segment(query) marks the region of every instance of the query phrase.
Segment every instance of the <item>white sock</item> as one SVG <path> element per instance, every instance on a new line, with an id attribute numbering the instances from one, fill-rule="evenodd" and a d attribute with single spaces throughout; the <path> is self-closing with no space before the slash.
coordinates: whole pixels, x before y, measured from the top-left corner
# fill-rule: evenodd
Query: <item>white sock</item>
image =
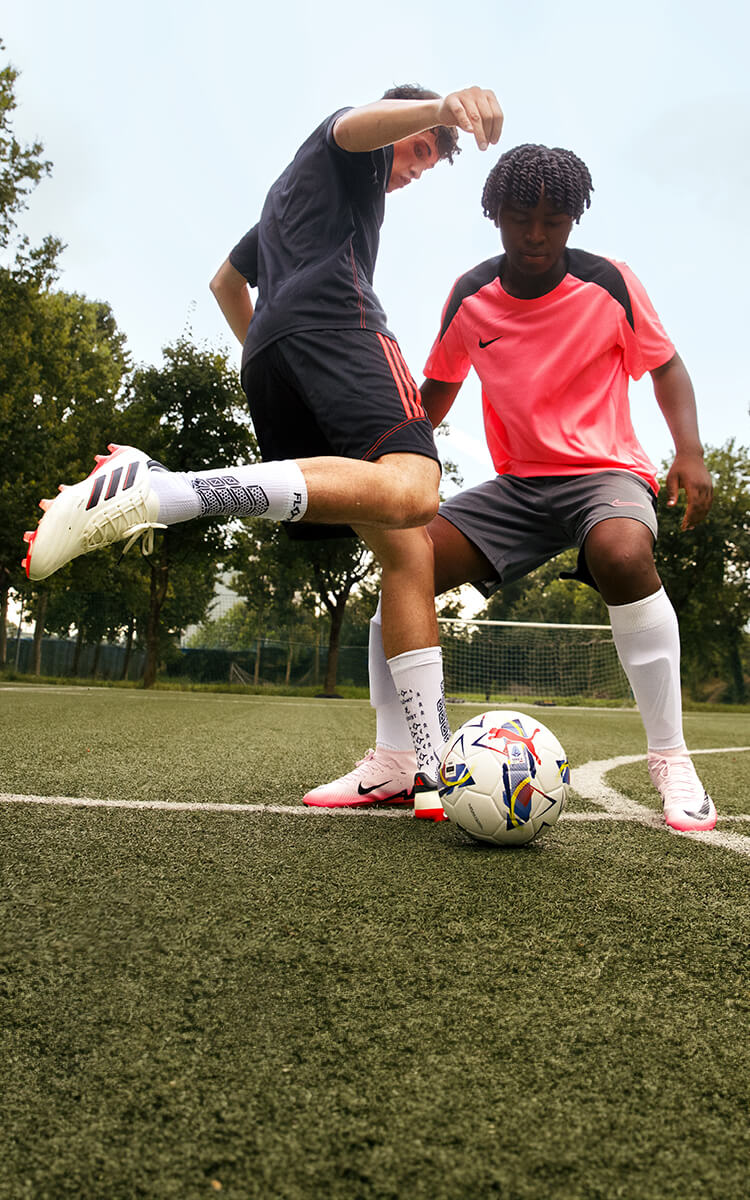
<path id="1" fill-rule="evenodd" d="M 370 690 L 370 703 L 376 712 L 376 745 L 399 751 L 413 751 L 413 742 L 400 699 L 384 651 L 382 638 L 381 601 L 379 597 L 377 608 L 369 626 L 368 667 Z"/>
<path id="2" fill-rule="evenodd" d="M 439 646 L 405 652 L 387 660 L 416 752 L 418 770 L 423 771 L 434 778 L 437 773 L 440 751 L 450 734 L 445 705 L 441 651 Z"/>
<path id="3" fill-rule="evenodd" d="M 633 691 L 646 732 L 648 749 L 662 751 L 684 748 L 680 678 L 680 649 L 678 624 L 675 612 L 663 588 L 658 592 L 637 602 L 608 608 L 616 649 Z"/>
<path id="4" fill-rule="evenodd" d="M 196 472 L 171 472 L 158 467 L 151 468 L 151 484 L 159 500 L 158 520 L 169 525 L 203 516 L 218 516 L 262 517 L 274 521 L 299 521 L 307 509 L 307 488 L 301 469 L 293 459 Z"/>

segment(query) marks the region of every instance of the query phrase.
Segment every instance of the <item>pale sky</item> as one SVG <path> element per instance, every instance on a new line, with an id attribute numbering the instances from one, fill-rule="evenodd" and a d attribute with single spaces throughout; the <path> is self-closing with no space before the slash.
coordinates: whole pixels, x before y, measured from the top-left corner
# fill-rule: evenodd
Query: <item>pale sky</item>
<path id="1" fill-rule="evenodd" d="M 371 101 L 396 82 L 418 82 L 443 93 L 472 84 L 494 88 L 507 117 L 501 144 L 482 154 L 463 136 L 464 151 L 453 168 L 443 163 L 411 187 L 388 198 L 375 286 L 417 381 L 455 277 L 500 250 L 497 230 L 481 213 L 482 183 L 502 150 L 527 141 L 569 147 L 588 163 L 596 187 L 591 206 L 569 244 L 627 261 L 642 281 L 694 379 L 704 442 L 718 446 L 731 436 L 750 444 L 746 371 L 748 240 L 743 212 L 750 189 L 750 73 L 746 65 L 750 23 L 745 0 L 654 0 L 511 3 L 384 2 L 363 6 L 328 0 L 257 5 L 250 0 L 133 0 L 118 6 L 95 0 L 28 0 L 4 12 L 0 27 L 7 60 L 19 70 L 15 131 L 21 140 L 41 139 L 54 173 L 38 187 L 21 227 L 36 241 L 51 232 L 67 242 L 59 286 L 110 302 L 136 362 L 161 363 L 161 348 L 190 326 L 196 339 L 239 352 L 208 290 L 208 280 L 234 243 L 257 219 L 266 191 L 312 128 L 337 107 Z M 449 418 L 454 435 L 443 451 L 457 461 L 468 485 L 492 474 L 483 444 L 478 384 L 470 376 Z M 671 441 L 646 380 L 632 388 L 635 428 L 656 463 L 671 453 Z"/>

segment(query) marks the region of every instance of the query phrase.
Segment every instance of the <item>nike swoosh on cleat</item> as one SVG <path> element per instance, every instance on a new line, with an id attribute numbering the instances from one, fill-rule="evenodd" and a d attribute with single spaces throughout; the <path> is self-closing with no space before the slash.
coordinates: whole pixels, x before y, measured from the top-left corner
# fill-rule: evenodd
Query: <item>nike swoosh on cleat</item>
<path id="1" fill-rule="evenodd" d="M 363 796 L 367 795 L 376 790 L 385 786 L 391 782 L 390 779 L 369 787 L 364 788 L 360 782 L 358 785 L 358 794 Z"/>
<path id="2" fill-rule="evenodd" d="M 494 343 L 496 341 L 503 337 L 503 335 L 497 335 L 497 336 L 484 342 L 480 337 L 478 341 L 479 348 L 483 349 Z"/>

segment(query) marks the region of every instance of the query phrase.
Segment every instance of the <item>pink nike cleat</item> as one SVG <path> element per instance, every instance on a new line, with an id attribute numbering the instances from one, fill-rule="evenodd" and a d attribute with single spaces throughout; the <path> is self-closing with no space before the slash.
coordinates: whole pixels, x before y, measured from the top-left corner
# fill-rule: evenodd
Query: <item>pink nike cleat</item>
<path id="1" fill-rule="evenodd" d="M 42 500 L 39 505 L 45 512 L 37 528 L 24 534 L 28 549 L 23 564 L 30 580 L 43 580 L 76 557 L 122 539 L 130 539 L 124 550 L 143 532 L 153 540 L 153 529 L 166 527 L 158 522 L 159 500 L 151 486 L 148 455 L 132 447 L 110 444 L 109 455 L 97 455 L 95 468 L 85 480 L 70 486 L 60 485 L 60 494 L 52 500 Z"/>
<path id="2" fill-rule="evenodd" d="M 303 798 L 304 805 L 330 808 L 371 806 L 377 804 L 410 805 L 413 799 L 416 758 L 413 751 L 397 751 L 378 746 L 375 750 L 370 749 L 349 773 L 329 783 L 321 785 L 308 792 Z"/>
<path id="3" fill-rule="evenodd" d="M 654 785 L 661 794 L 665 821 L 668 826 L 682 832 L 710 830 L 714 828 L 717 818 L 715 806 L 698 777 L 691 759 L 687 751 L 677 754 L 648 751 L 648 768 L 650 777 Z"/>

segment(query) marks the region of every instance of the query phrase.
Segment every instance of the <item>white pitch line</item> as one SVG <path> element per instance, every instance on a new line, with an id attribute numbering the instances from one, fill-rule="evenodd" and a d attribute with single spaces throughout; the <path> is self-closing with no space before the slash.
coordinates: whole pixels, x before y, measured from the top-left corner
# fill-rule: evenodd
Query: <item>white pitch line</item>
<path id="1" fill-rule="evenodd" d="M 682 836 L 750 856 L 750 837 L 722 830 L 683 834 L 666 828 L 659 813 L 631 800 L 604 782 L 604 776 L 616 767 L 646 760 L 646 755 L 639 754 L 589 762 L 571 772 L 572 786 L 582 797 L 599 805 L 602 811 L 563 813 L 561 820 L 582 823 L 604 821 L 633 821 L 676 836 Z M 412 810 L 404 807 L 382 808 L 348 808 L 330 809 L 293 805 L 127 800 L 110 800 L 82 797 L 46 796 L 0 793 L 0 803 L 92 808 L 194 812 L 261 814 L 268 813 L 287 816 L 305 816 L 402 818 L 413 816 Z M 737 753 L 750 751 L 750 746 L 693 750 L 691 754 Z M 750 815 L 719 818 L 728 821 L 750 820 Z"/>
<path id="2" fill-rule="evenodd" d="M 599 805 L 613 818 L 633 821 L 672 834 L 727 849 L 745 856 L 750 856 L 750 837 L 728 831 L 716 829 L 709 831 L 680 833 L 665 826 L 661 814 L 630 799 L 603 781 L 605 775 L 617 767 L 645 760 L 647 755 L 642 754 L 617 757 L 605 760 L 593 761 L 571 770 L 571 785 L 582 797 Z M 745 752 L 750 751 L 750 746 L 728 747 L 692 750 L 690 755 Z"/>

